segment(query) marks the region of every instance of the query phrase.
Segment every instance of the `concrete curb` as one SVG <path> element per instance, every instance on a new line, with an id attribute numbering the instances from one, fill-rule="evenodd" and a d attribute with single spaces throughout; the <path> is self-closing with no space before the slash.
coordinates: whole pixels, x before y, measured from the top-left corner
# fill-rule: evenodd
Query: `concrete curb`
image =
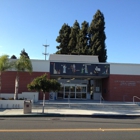
<path id="1" fill-rule="evenodd" d="M 71 114 L 58 114 L 44 113 L 45 114 L 40 113 L 38 114 L 29 114 L 15 115 L 0 115 L 0 118 L 5 117 L 83 117 L 98 118 L 120 118 L 124 119 L 129 118 L 131 119 L 140 118 L 140 115 L 118 115 L 108 114 L 110 115 L 102 114 L 88 115 Z"/>

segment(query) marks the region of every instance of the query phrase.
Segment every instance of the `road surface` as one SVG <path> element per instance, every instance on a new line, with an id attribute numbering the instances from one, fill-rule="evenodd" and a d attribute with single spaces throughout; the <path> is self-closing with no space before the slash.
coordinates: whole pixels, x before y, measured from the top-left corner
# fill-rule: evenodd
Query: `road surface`
<path id="1" fill-rule="evenodd" d="M 112 118 L 104 118 L 106 119 L 101 118 L 97 118 L 67 117 L 38 117 L 22 118 L 24 117 L 18 118 L 12 118 L 8 117 L 10 118 L 0 118 L 0 140 L 30 140 L 28 139 L 35 140 L 89 140 L 87 139 L 92 140 L 92 139 L 99 140 L 133 140 L 140 139 L 140 119 L 138 118 L 120 118 L 116 119 Z"/>

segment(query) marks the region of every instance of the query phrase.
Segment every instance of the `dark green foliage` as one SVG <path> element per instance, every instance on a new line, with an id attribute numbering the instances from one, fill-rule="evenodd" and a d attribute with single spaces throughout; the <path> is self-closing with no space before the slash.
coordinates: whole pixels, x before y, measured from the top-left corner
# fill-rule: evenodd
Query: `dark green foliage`
<path id="1" fill-rule="evenodd" d="M 74 27 L 71 27 L 66 24 L 64 24 L 59 32 L 59 35 L 56 40 L 59 44 L 60 42 L 59 46 L 57 46 L 58 51 L 55 53 L 60 54 L 68 54 L 87 55 L 98 55 L 99 61 L 100 62 L 106 62 L 107 58 L 107 50 L 105 45 L 105 41 L 106 37 L 104 30 L 105 30 L 105 26 L 104 15 L 99 11 L 101 10 L 97 10 L 89 27 L 88 21 L 87 23 L 85 20 L 81 25 L 81 29 L 78 22 L 77 20 L 76 20 L 73 26 Z"/>
<path id="2" fill-rule="evenodd" d="M 77 54 L 77 50 L 76 47 L 78 43 L 78 40 L 80 28 L 79 23 L 76 21 L 78 20 L 76 20 L 73 26 L 74 27 L 71 27 L 70 41 L 69 42 L 68 49 L 70 50 L 71 54 Z"/>
<path id="3" fill-rule="evenodd" d="M 14 63 L 14 67 L 18 72 L 21 71 L 29 71 L 31 73 L 33 69 L 32 66 L 31 60 L 25 55 L 21 55 L 19 59 Z"/>
<path id="4" fill-rule="evenodd" d="M 13 63 L 9 61 L 9 56 L 7 55 L 1 55 L 0 58 L 0 76 L 1 74 L 1 73 L 7 70 L 12 68 L 13 67 Z"/>
<path id="5" fill-rule="evenodd" d="M 12 55 L 10 59 L 16 59 L 18 58 L 14 55 Z"/>
<path id="6" fill-rule="evenodd" d="M 44 94 L 45 93 L 52 91 L 58 91 L 59 90 L 61 86 L 60 83 L 59 83 L 54 79 L 48 79 L 46 74 L 45 74 L 41 76 L 36 78 L 29 84 L 27 86 L 29 90 L 34 90 L 40 92 L 41 90 Z"/>
<path id="7" fill-rule="evenodd" d="M 84 21 L 81 25 L 82 25 L 81 28 L 80 33 L 79 31 L 78 42 L 76 47 L 77 49 L 77 53 L 80 54 L 84 55 L 88 55 L 88 38 L 89 40 L 88 35 L 88 29 L 89 25 L 88 22 Z"/>
<path id="8" fill-rule="evenodd" d="M 55 53 L 60 54 L 70 54 L 71 53 L 69 49 L 68 50 L 68 45 L 70 40 L 70 36 L 71 30 L 70 26 L 66 24 L 64 24 L 60 30 L 59 33 L 59 35 L 56 40 L 59 44 L 60 42 L 59 46 L 57 46 L 58 51 Z"/>
<path id="9" fill-rule="evenodd" d="M 58 82 L 54 79 L 49 79 L 47 78 L 47 74 L 45 74 L 41 76 L 34 79 L 31 83 L 27 85 L 27 88 L 30 90 L 34 90 L 39 92 L 42 91 L 43 93 L 43 106 L 42 113 L 44 113 L 45 99 L 45 93 L 47 93 L 53 91 L 59 91 L 59 90 L 61 86 L 59 82 Z"/>
<path id="10" fill-rule="evenodd" d="M 20 56 L 27 56 L 25 57 L 29 58 L 28 53 L 25 52 L 25 49 L 23 49 L 20 54 Z"/>
<path id="11" fill-rule="evenodd" d="M 107 58 L 107 53 L 106 55 L 107 51 L 106 49 L 105 42 L 106 36 L 104 31 L 105 27 L 104 15 L 99 11 L 101 10 L 98 10 L 94 16 L 94 17 L 90 25 L 89 31 L 90 39 L 90 54 L 93 55 L 98 55 L 99 59 L 99 62 L 106 62 Z"/>

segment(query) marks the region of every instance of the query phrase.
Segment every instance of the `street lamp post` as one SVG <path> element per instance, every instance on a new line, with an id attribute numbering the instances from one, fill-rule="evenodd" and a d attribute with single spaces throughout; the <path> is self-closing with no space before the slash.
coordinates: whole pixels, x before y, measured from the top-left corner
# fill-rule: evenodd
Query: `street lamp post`
<path id="1" fill-rule="evenodd" d="M 69 90 L 68 99 L 69 109 L 70 107 L 70 87 L 69 85 Z M 66 81 L 69 83 L 70 83 L 70 80 Z"/>
<path id="2" fill-rule="evenodd" d="M 70 107 L 70 88 L 69 86 L 69 92 L 68 99 L 69 109 Z"/>

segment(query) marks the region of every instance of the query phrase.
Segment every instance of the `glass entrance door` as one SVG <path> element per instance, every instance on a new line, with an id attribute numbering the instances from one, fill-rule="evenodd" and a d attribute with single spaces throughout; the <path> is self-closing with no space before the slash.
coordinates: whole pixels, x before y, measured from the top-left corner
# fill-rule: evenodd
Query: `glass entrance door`
<path id="1" fill-rule="evenodd" d="M 75 85 L 65 85 L 64 90 L 64 98 L 71 98 L 75 99 Z"/>
<path id="2" fill-rule="evenodd" d="M 77 99 L 86 99 L 87 87 L 87 85 L 79 85 L 69 84 L 65 84 L 64 87 L 64 98 Z"/>
<path id="3" fill-rule="evenodd" d="M 87 85 L 76 85 L 76 98 L 82 99 L 86 99 L 87 87 Z"/>
<path id="4" fill-rule="evenodd" d="M 71 87 L 67 86 L 64 86 L 64 98 L 69 98 L 70 93 L 70 89 L 69 88 Z"/>

